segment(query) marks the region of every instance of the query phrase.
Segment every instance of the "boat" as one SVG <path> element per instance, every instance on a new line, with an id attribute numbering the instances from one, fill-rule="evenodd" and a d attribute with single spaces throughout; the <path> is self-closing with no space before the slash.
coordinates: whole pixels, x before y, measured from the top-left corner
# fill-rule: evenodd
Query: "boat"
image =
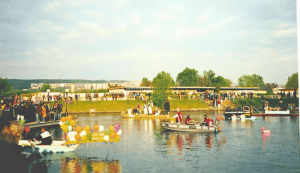
<path id="1" fill-rule="evenodd" d="M 39 145 L 38 146 L 39 142 L 30 142 L 27 140 L 19 140 L 19 141 L 18 145 L 24 147 L 25 147 L 25 152 L 34 153 L 61 153 L 70 152 L 76 150 L 79 146 L 79 144 L 71 144 L 65 145 L 66 141 L 52 141 L 52 144 L 50 145 Z"/>
<path id="2" fill-rule="evenodd" d="M 162 125 L 162 127 L 167 130 L 175 131 L 186 132 L 214 132 L 219 131 L 218 127 L 220 126 L 215 125 L 211 127 L 207 126 L 203 126 L 199 124 L 194 124 L 190 125 L 180 124 L 165 122 L 160 124 Z"/>
<path id="3" fill-rule="evenodd" d="M 278 107 L 269 107 L 268 105 L 268 101 L 264 101 L 264 112 L 256 114 L 253 114 L 253 116 L 298 116 L 298 114 L 294 113 L 292 113 L 290 109 L 286 109 L 280 106 Z"/>
<path id="4" fill-rule="evenodd" d="M 148 118 L 163 119 L 170 119 L 170 115 L 160 115 L 160 114 L 159 110 L 156 114 L 152 115 L 154 114 L 133 114 L 129 108 L 127 112 L 127 113 L 122 112 L 121 115 L 125 118 Z"/>
<path id="5" fill-rule="evenodd" d="M 245 116 L 245 120 L 253 120 L 257 118 L 255 117 L 253 117 L 253 107 L 251 106 L 243 106 L 242 109 L 231 109 L 227 108 L 224 114 L 225 119 L 232 119 L 233 115 L 236 119 L 241 119 L 241 115 L 244 115 Z"/>

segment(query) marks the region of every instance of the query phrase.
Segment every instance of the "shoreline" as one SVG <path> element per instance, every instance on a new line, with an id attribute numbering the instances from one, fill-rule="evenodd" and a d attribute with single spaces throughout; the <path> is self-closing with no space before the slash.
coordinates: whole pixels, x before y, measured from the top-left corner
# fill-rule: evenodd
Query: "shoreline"
<path id="1" fill-rule="evenodd" d="M 194 108 L 196 109 L 192 108 L 194 109 L 182 109 L 179 111 L 184 112 L 191 112 L 206 111 L 225 111 L 225 108 L 198 108 L 200 109 Z M 91 114 L 106 113 L 120 113 L 123 111 L 91 111 L 89 112 L 68 112 L 68 114 Z M 176 109 L 172 110 L 169 111 L 171 112 L 176 112 Z M 62 114 L 64 114 L 67 112 L 62 112 Z"/>

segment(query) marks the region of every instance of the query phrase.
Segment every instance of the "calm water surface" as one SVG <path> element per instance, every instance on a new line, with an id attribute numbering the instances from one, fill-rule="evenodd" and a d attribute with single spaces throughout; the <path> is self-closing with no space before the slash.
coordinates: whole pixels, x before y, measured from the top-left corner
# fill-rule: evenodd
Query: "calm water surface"
<path id="1" fill-rule="evenodd" d="M 58 154 L 49 154 L 43 155 L 42 161 L 46 162 L 49 172 L 160 172 L 300 172 L 299 153 L 299 121 L 298 117 L 268 117 L 264 118 L 260 117 L 253 121 L 230 121 L 226 120 L 221 122 L 222 131 L 218 133 L 189 133 L 164 131 L 160 125 L 161 121 L 157 119 L 152 120 L 146 119 L 138 119 L 124 118 L 117 114 L 103 114 L 99 115 L 78 115 L 77 118 L 80 126 L 99 124 L 107 128 L 115 123 L 120 123 L 123 132 L 119 143 L 110 144 L 98 143 L 83 144 L 74 152 Z M 191 118 L 198 121 L 203 121 L 203 114 L 210 114 L 214 119 L 218 115 L 222 115 L 223 112 L 211 111 L 201 112 L 184 112 L 184 115 L 191 115 Z M 53 127 L 48 129 L 56 140 L 61 140 L 62 132 L 59 127 Z M 270 136 L 263 136 L 260 129 L 262 126 L 272 131 Z"/>

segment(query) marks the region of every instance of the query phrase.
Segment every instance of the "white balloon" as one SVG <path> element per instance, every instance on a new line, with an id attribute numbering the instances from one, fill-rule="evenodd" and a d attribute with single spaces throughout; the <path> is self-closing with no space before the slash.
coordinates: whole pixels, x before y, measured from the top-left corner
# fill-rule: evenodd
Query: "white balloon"
<path id="1" fill-rule="evenodd" d="M 68 131 L 72 131 L 72 126 L 70 124 L 68 127 Z"/>
<path id="2" fill-rule="evenodd" d="M 100 125 L 99 126 L 99 130 L 97 131 L 103 132 L 104 130 L 104 126 Z"/>
<path id="3" fill-rule="evenodd" d="M 60 126 L 66 123 L 63 123 L 65 122 L 60 121 L 59 124 Z"/>
<path id="4" fill-rule="evenodd" d="M 86 136 L 86 131 L 83 130 L 80 134 L 81 137 Z"/>
<path id="5" fill-rule="evenodd" d="M 67 135 L 70 141 L 76 141 L 75 136 L 77 133 L 76 131 L 70 131 L 70 133 L 69 131 Z"/>
<path id="6" fill-rule="evenodd" d="M 109 140 L 109 136 L 107 135 L 105 135 L 104 138 L 105 141 L 108 141 Z"/>
<path id="7" fill-rule="evenodd" d="M 120 128 L 119 131 L 118 130 L 117 135 L 121 135 L 122 134 L 122 130 Z"/>

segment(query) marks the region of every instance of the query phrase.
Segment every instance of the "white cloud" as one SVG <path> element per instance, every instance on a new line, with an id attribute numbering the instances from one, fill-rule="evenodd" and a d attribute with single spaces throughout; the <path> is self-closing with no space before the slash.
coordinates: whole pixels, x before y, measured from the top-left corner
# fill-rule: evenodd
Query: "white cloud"
<path id="1" fill-rule="evenodd" d="M 86 10 L 82 13 L 85 15 L 90 18 L 99 19 L 103 18 L 102 17 L 102 14 L 97 10 Z"/>
<path id="2" fill-rule="evenodd" d="M 155 26 L 149 27 L 144 29 L 144 33 L 147 35 L 155 35 L 159 33 L 159 30 L 161 26 L 161 24 L 156 24 Z"/>
<path id="3" fill-rule="evenodd" d="M 56 9 L 62 7 L 62 3 L 57 1 L 53 1 L 49 2 L 47 7 L 44 8 L 45 11 L 52 12 Z"/>
<path id="4" fill-rule="evenodd" d="M 81 2 L 83 1 L 79 0 L 64 0 L 64 4 L 70 7 L 78 7 L 82 6 L 82 3 Z"/>
<path id="5" fill-rule="evenodd" d="M 35 26 L 31 26 L 30 29 L 30 31 L 35 32 L 41 32 L 45 33 L 46 32 L 51 34 L 55 34 L 57 32 L 61 32 L 66 30 L 66 28 L 62 26 L 55 25 L 53 22 L 47 21 L 42 21 L 38 22 Z"/>
<path id="6" fill-rule="evenodd" d="M 63 40 L 74 39 L 78 38 L 82 35 L 81 34 L 73 30 L 74 31 L 71 31 L 65 34 L 61 35 L 61 39 Z"/>
<path id="7" fill-rule="evenodd" d="M 141 17 L 137 15 L 137 17 L 136 15 L 133 19 L 133 23 L 138 24 L 142 23 L 141 22 Z"/>
<path id="8" fill-rule="evenodd" d="M 280 29 L 276 31 L 273 32 L 273 35 L 278 38 L 285 38 L 296 37 L 297 35 L 297 28 L 292 28 L 288 29 Z"/>
<path id="9" fill-rule="evenodd" d="M 125 32 L 127 28 L 127 24 L 122 22 L 119 22 L 118 25 L 118 32 Z"/>
<path id="10" fill-rule="evenodd" d="M 81 22 L 77 25 L 80 30 L 81 28 L 81 31 L 87 33 L 85 34 L 94 35 L 103 35 L 110 34 L 111 32 L 107 30 L 100 25 L 95 23 L 85 22 Z"/>
<path id="11" fill-rule="evenodd" d="M 71 14 L 66 14 L 64 18 L 67 20 L 76 20 L 77 18 L 77 17 Z"/>

